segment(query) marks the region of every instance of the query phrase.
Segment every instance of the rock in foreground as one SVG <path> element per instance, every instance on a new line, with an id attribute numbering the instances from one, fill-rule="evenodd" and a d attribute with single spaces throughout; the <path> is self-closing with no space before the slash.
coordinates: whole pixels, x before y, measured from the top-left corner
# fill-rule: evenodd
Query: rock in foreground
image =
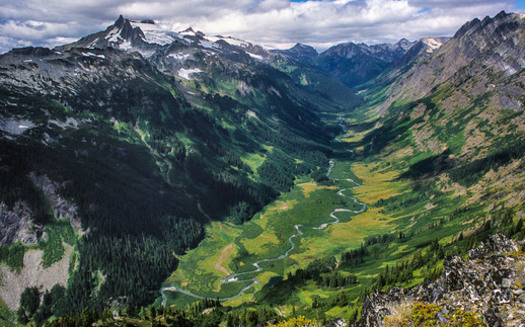
<path id="1" fill-rule="evenodd" d="M 500 234 L 496 234 L 487 239 L 484 243 L 469 252 L 469 259 L 465 261 L 458 256 L 447 257 L 444 262 L 443 271 L 439 279 L 432 281 L 426 281 L 409 289 L 395 288 L 386 293 L 376 292 L 366 297 L 364 301 L 361 319 L 356 323 L 355 327 L 376 326 L 417 326 L 414 313 L 420 314 L 424 311 L 428 316 L 426 320 L 435 318 L 436 326 L 454 326 L 459 322 L 465 322 L 470 318 L 472 326 L 486 325 L 491 327 L 504 326 L 525 326 L 525 255 L 522 251 L 522 245 Z"/>

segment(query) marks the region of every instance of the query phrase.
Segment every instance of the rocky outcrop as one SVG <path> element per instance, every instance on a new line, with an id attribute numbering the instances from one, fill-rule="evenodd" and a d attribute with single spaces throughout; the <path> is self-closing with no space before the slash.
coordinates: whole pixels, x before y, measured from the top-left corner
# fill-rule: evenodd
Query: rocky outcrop
<path id="1" fill-rule="evenodd" d="M 59 219 L 62 218 L 69 218 L 71 224 L 77 231 L 82 232 L 80 219 L 77 213 L 77 206 L 74 204 L 64 199 L 59 195 L 57 191 L 60 186 L 59 184 L 50 180 L 47 175 L 38 175 L 34 172 L 30 172 L 29 176 L 31 180 L 36 186 L 42 190 L 48 201 L 53 211 L 54 216 Z"/>
<path id="2" fill-rule="evenodd" d="M 38 237 L 42 232 L 42 227 L 34 225 L 31 218 L 32 212 L 25 202 L 16 202 L 11 210 L 5 203 L 0 203 L 0 246 L 7 246 L 20 241 L 24 245 L 30 245 L 38 243 Z"/>
<path id="3" fill-rule="evenodd" d="M 42 225 L 34 224 L 32 220 L 32 210 L 24 201 L 19 201 L 14 204 L 13 208 L 9 208 L 5 203 L 0 203 L 0 246 L 8 246 L 19 241 L 24 245 L 29 245 L 36 244 L 41 237 L 45 237 Z M 55 217 L 58 218 L 68 218 L 71 224 L 79 233 L 83 233 L 80 219 L 77 213 L 77 206 L 59 196 L 57 191 L 60 186 L 59 184 L 50 180 L 47 175 L 39 175 L 31 171 L 29 176 L 34 185 L 41 189 L 47 199 Z"/>
<path id="4" fill-rule="evenodd" d="M 364 301 L 360 320 L 356 323 L 355 327 L 376 326 L 383 326 L 383 320 L 385 316 L 395 315 L 400 306 L 418 302 L 427 302 L 442 306 L 441 312 L 443 316 L 456 310 L 470 311 L 481 315 L 487 326 L 495 327 L 500 326 L 519 326 L 525 323 L 525 257 L 521 251 L 521 244 L 511 240 L 500 234 L 496 234 L 487 239 L 482 245 L 470 251 L 468 260 L 464 261 L 458 256 L 449 257 L 445 259 L 442 276 L 435 281 L 426 281 L 410 289 L 395 288 L 386 293 L 376 292 L 366 297 Z"/>

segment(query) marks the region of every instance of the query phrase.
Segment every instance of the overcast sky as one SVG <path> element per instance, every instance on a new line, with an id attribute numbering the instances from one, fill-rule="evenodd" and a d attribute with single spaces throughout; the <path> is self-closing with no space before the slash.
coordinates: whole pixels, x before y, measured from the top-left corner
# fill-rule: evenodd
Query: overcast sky
<path id="1" fill-rule="evenodd" d="M 524 12 L 525 0 L 514 1 L 494 0 L 325 0 L 318 1 L 258 0 L 68 0 L 0 0 L 0 54 L 12 48 L 32 45 L 51 47 L 73 41 L 85 35 L 102 30 L 115 21 L 119 14 L 134 20 L 151 19 L 177 32 L 191 26 L 195 29 L 211 35 L 219 34 L 233 36 L 272 48 L 287 48 L 298 42 L 312 45 L 319 50 L 323 50 L 335 44 L 348 41 L 370 43 L 394 42 L 404 37 L 413 40 L 428 36 L 450 36 L 465 22 L 476 17 L 492 16 L 503 10 L 510 12 Z"/>

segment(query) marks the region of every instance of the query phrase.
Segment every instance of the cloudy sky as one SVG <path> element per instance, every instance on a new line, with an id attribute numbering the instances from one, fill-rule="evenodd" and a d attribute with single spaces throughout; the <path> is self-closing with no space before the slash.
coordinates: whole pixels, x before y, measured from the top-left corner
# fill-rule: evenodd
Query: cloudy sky
<path id="1" fill-rule="evenodd" d="M 230 35 L 269 47 L 286 48 L 297 42 L 309 44 L 321 51 L 337 43 L 352 41 L 370 43 L 393 42 L 403 37 L 413 40 L 426 36 L 450 36 L 465 22 L 475 17 L 493 16 L 502 10 L 525 13 L 525 0 L 514 1 L 494 0 L 282 0 L 72 0 L 1 0 L 0 5 L 0 54 L 14 47 L 29 46 L 53 46 L 70 42 L 88 34 L 104 29 L 115 21 L 119 14 L 134 20 L 152 19 L 170 29 L 180 31 L 190 26 L 207 34 Z"/>

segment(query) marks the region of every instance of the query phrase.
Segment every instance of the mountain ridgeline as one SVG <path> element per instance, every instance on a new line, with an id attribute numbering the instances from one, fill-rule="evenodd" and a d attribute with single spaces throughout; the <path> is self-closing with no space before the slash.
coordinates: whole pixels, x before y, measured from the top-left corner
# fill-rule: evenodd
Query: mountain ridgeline
<path id="1" fill-rule="evenodd" d="M 191 31 L 165 35 L 174 41 L 165 45 L 149 43 L 141 29 L 122 17 L 106 30 L 82 39 L 77 43 L 53 49 L 33 48 L 15 49 L 0 58 L 2 117 L 2 189 L 1 200 L 14 217 L 21 205 L 34 215 L 34 233 L 61 217 L 55 215 L 42 189 L 34 185 L 28 175 L 46 176 L 57 185 L 58 195 L 76 206 L 76 213 L 81 222 L 78 244 L 78 257 L 62 307 L 64 313 L 94 306 L 100 309 L 110 300 L 124 296 L 132 305 L 146 305 L 154 300 L 162 282 L 178 265 L 173 253 L 181 254 L 204 238 L 203 226 L 209 219 L 230 221 L 240 225 L 280 193 L 290 190 L 296 176 L 326 169 L 330 140 L 340 130 L 325 125 L 317 116 L 319 108 L 307 101 L 308 94 L 282 73 L 253 59 L 243 49 L 221 40 L 214 43 Z M 42 232 L 25 245 L 40 244 Z M 25 226 L 14 224 L 15 235 Z M 98 271 L 104 280 L 94 279 L 93 273 Z M 336 106 L 326 99 L 322 105 Z M 6 246 L 22 239 L 14 237 Z"/>
<path id="2" fill-rule="evenodd" d="M 53 49 L 31 47 L 11 50 L 0 58 L 0 270 L 6 277 L 0 291 L 0 320 L 7 325 L 64 316 L 53 323 L 97 321 L 104 311 L 104 322 L 122 323 L 107 316 L 107 308 L 123 309 L 130 325 L 147 319 L 153 324 L 215 326 L 222 322 L 229 326 L 251 326 L 299 314 L 327 322 L 342 318 L 357 321 L 365 294 L 398 286 L 409 287 L 439 277 L 446 255 L 464 254 L 493 232 L 523 239 L 525 163 L 525 39 L 525 16 L 505 13 L 468 22 L 453 36 L 375 45 L 342 43 L 321 53 L 300 42 L 289 50 L 271 50 L 231 37 L 206 35 L 189 28 L 182 32 L 166 31 L 150 20 L 137 22 L 121 17 L 106 29 Z M 264 231 L 252 222 L 278 211 L 294 210 L 300 215 L 334 204 L 326 213 L 347 213 L 351 218 L 341 218 L 341 230 L 350 234 L 334 234 L 339 225 L 316 228 L 300 237 L 322 237 L 315 233 L 333 233 L 329 249 L 299 241 L 287 262 L 294 272 L 272 259 L 269 282 L 244 294 L 251 300 L 245 307 L 223 306 L 217 301 L 204 300 L 193 305 L 186 312 L 171 308 L 158 321 L 156 311 L 136 309 L 160 301 L 159 289 L 191 249 L 213 240 L 219 228 L 226 246 L 218 250 L 215 271 L 245 270 L 251 254 L 243 240 L 257 240 Z M 22 277 L 37 266 L 40 275 L 67 269 L 67 276 L 30 281 Z M 274 243 L 288 244 L 289 236 L 277 231 Z M 313 251 L 310 262 L 302 262 L 293 255 Z M 340 198 L 351 191 L 353 203 Z M 301 207 L 310 200 L 314 207 Z M 382 316 L 372 318 L 382 325 Z M 336 158 L 343 169 L 329 159 Z M 300 221 L 307 227 L 315 222 Z M 363 209 L 351 207 L 361 202 Z M 241 231 L 231 238 L 231 230 Z"/>

